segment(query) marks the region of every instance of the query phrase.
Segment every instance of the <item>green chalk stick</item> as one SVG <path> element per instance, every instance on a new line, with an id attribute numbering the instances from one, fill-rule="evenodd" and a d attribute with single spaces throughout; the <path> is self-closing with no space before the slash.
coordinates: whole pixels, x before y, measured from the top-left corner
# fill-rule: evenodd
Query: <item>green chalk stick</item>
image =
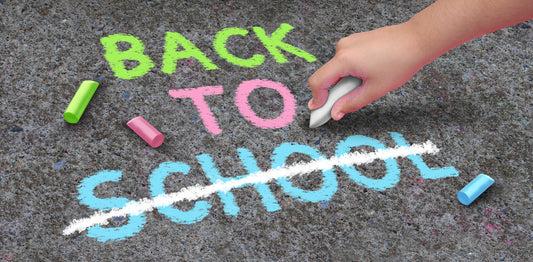
<path id="1" fill-rule="evenodd" d="M 63 115 L 66 121 L 73 124 L 77 123 L 80 119 L 88 104 L 96 90 L 99 85 L 99 83 L 95 81 L 89 80 L 84 80 L 81 84 L 68 106 Z"/>

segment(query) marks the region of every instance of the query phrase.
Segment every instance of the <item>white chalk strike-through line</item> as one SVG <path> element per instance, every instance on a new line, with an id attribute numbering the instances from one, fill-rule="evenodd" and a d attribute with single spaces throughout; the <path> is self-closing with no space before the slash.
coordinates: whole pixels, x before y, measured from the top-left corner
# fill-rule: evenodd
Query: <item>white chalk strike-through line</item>
<path id="1" fill-rule="evenodd" d="M 408 147 L 397 147 L 389 149 L 382 149 L 371 152 L 362 153 L 358 152 L 348 153 L 338 157 L 335 156 L 328 159 L 324 158 L 317 159 L 306 163 L 298 163 L 286 166 L 287 165 L 265 171 L 260 171 L 249 175 L 240 179 L 231 180 L 226 182 L 218 181 L 215 183 L 207 186 L 197 185 L 185 188 L 177 192 L 159 195 L 153 198 L 144 198 L 138 201 L 132 200 L 123 207 L 119 209 L 115 208 L 107 212 L 102 211 L 98 211 L 90 217 L 79 219 L 74 219 L 70 225 L 63 230 L 63 235 L 69 235 L 77 231 L 81 232 L 86 229 L 95 225 L 104 225 L 108 224 L 108 219 L 115 217 L 123 217 L 129 215 L 138 215 L 145 212 L 149 212 L 159 207 L 170 206 L 177 202 L 187 200 L 191 201 L 206 197 L 219 191 L 226 192 L 232 189 L 245 185 L 250 185 L 258 183 L 266 183 L 283 177 L 289 178 L 319 170 L 329 170 L 335 166 L 354 165 L 358 165 L 370 163 L 376 160 L 385 160 L 391 158 L 406 157 L 409 155 L 436 154 L 439 150 L 430 140 L 423 144 L 415 144 Z"/>

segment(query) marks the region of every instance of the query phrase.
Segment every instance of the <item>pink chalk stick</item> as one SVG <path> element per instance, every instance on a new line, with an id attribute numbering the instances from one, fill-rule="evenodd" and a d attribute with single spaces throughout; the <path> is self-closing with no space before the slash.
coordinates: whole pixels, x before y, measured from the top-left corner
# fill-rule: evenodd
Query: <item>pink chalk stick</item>
<path id="1" fill-rule="evenodd" d="M 151 146 L 154 148 L 158 147 L 164 142 L 164 137 L 162 133 L 161 133 L 149 123 L 141 116 L 139 116 L 130 120 L 127 124 L 132 130 L 136 133 Z"/>

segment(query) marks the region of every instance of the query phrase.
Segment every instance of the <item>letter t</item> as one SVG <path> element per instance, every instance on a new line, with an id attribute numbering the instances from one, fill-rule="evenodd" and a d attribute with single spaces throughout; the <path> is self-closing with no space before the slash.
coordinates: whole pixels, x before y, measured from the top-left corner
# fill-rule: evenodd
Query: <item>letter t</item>
<path id="1" fill-rule="evenodd" d="M 173 90 L 169 90 L 169 94 L 174 98 L 191 98 L 194 104 L 197 108 L 200 116 L 204 124 L 208 131 L 216 135 L 222 132 L 213 114 L 205 100 L 205 96 L 210 95 L 219 95 L 223 93 L 223 86 L 205 86 L 203 87 L 193 88 L 187 89 Z"/>

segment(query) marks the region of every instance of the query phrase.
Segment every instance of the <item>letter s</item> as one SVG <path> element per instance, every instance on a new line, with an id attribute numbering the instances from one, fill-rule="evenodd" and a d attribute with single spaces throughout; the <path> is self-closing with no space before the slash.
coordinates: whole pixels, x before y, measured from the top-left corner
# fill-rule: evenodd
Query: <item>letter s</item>
<path id="1" fill-rule="evenodd" d="M 79 194 L 78 198 L 82 204 L 87 205 L 89 208 L 104 211 L 110 210 L 114 208 L 123 208 L 130 200 L 126 198 L 119 198 L 115 197 L 102 199 L 94 196 L 94 189 L 99 185 L 106 182 L 119 182 L 122 175 L 122 171 L 110 170 L 103 170 L 92 176 L 84 179 L 78 187 Z M 87 236 L 95 238 L 100 242 L 104 242 L 110 240 L 122 240 L 128 237 L 130 237 L 141 231 L 146 222 L 146 218 L 144 214 L 141 214 L 133 216 L 129 216 L 129 220 L 127 224 L 119 227 L 111 228 L 102 228 L 99 224 L 89 228 Z"/>

